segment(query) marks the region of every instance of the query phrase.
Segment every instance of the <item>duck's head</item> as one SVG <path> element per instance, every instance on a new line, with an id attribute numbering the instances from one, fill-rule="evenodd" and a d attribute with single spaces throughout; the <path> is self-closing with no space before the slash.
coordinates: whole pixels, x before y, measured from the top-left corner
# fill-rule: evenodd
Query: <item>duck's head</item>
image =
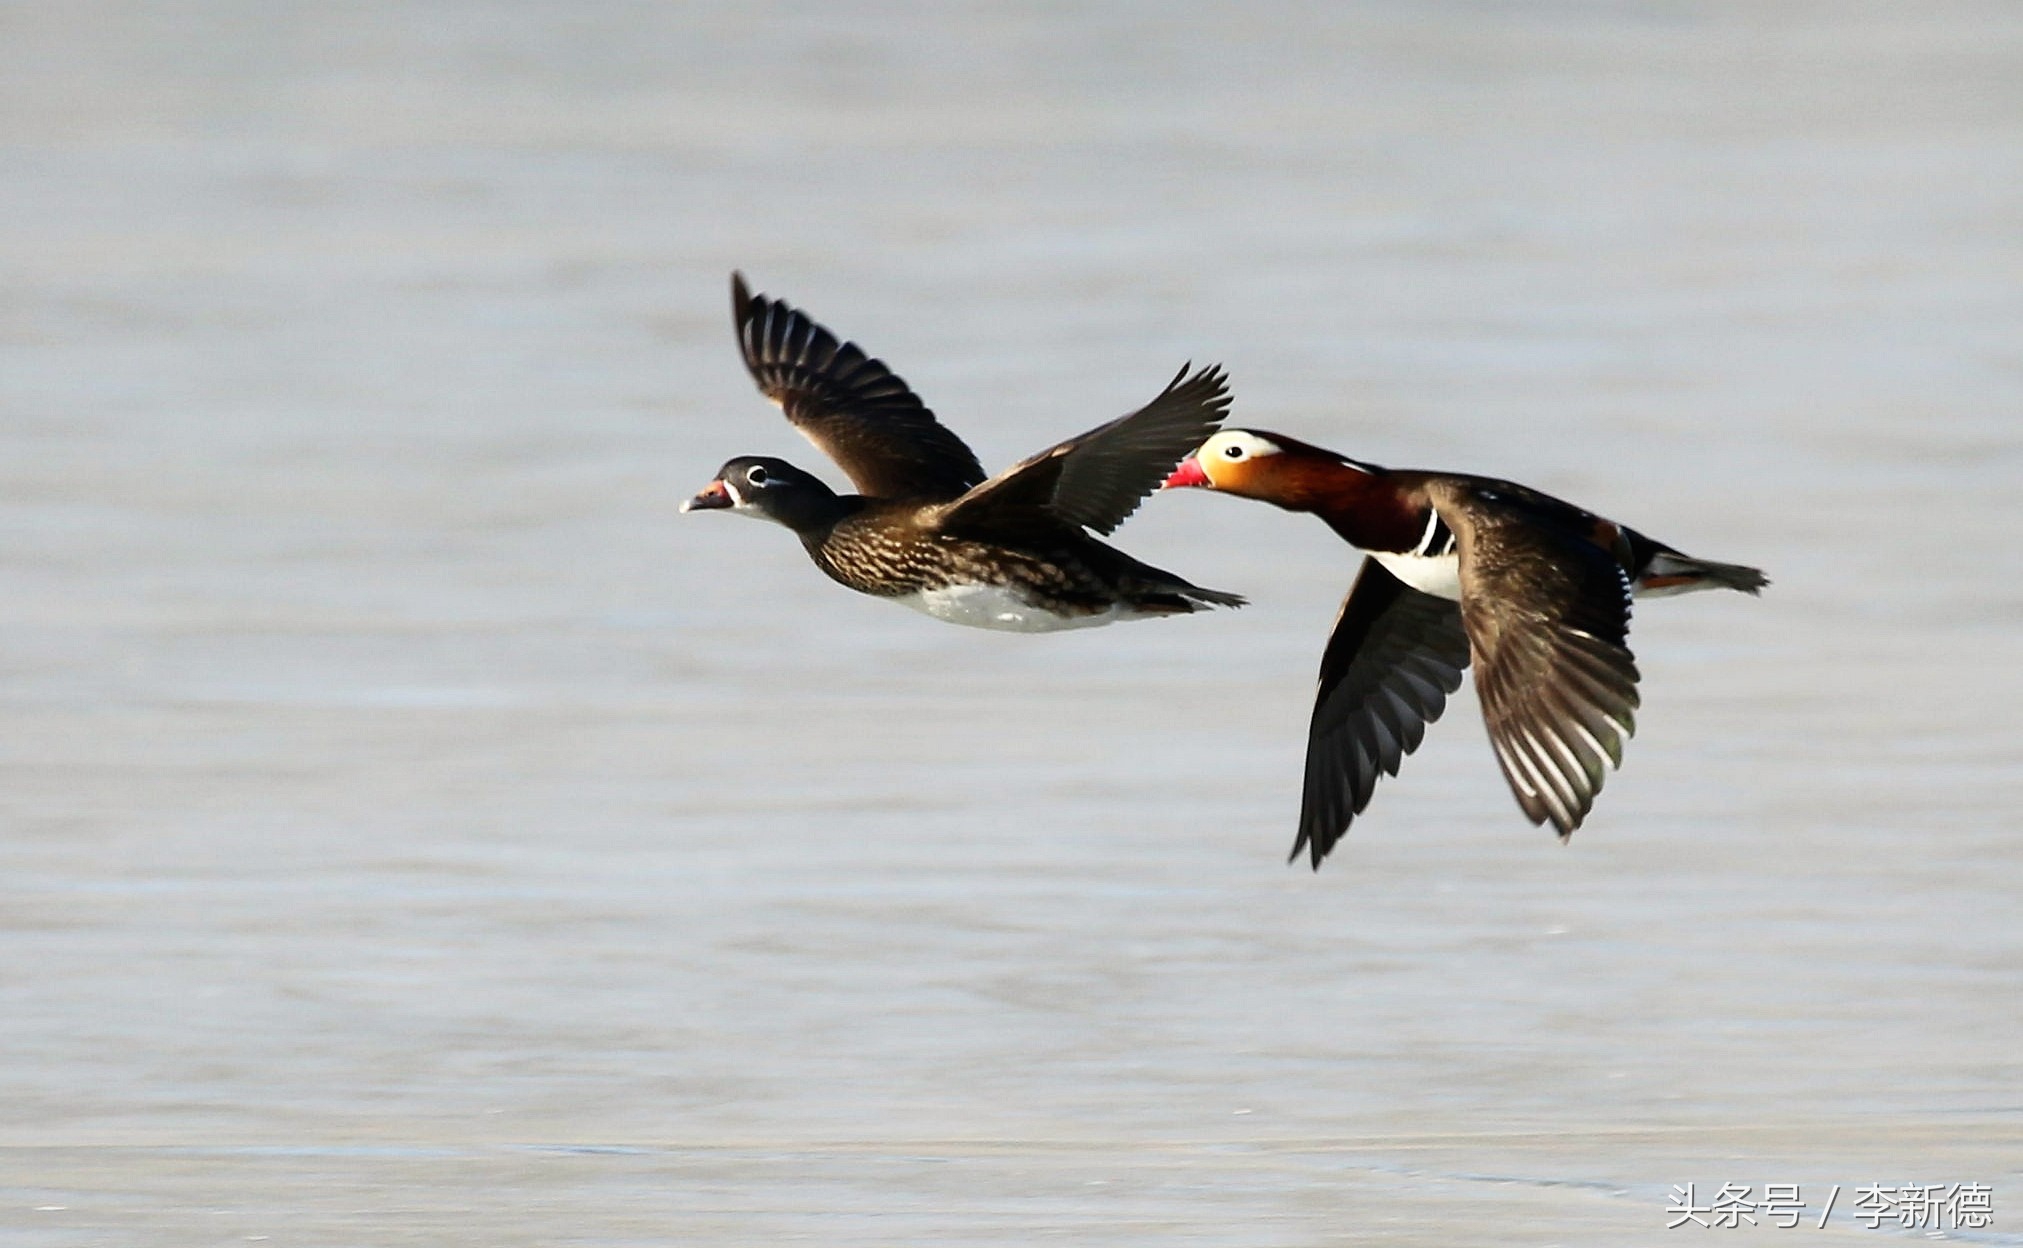
<path id="1" fill-rule="evenodd" d="M 834 522 L 842 500 L 826 483 L 779 458 L 737 457 L 725 463 L 715 478 L 680 507 L 682 512 L 725 508 L 735 513 L 769 520 L 799 532 Z"/>
<path id="2" fill-rule="evenodd" d="M 1223 429 L 1182 460 L 1160 489 L 1218 489 L 1222 492 L 1281 504 L 1307 463 L 1341 463 L 1340 456 L 1275 433 L 1259 433 L 1254 429 Z"/>
<path id="3" fill-rule="evenodd" d="M 1243 429 L 1225 429 L 1213 435 L 1177 466 L 1164 482 L 1162 488 L 1205 488 L 1256 497 L 1275 474 L 1275 466 L 1266 462 L 1284 454 L 1283 441 L 1276 436 Z"/>
<path id="4" fill-rule="evenodd" d="M 1357 490 L 1381 469 L 1281 434 L 1245 429 L 1223 429 L 1204 442 L 1168 476 L 1161 488 L 1204 488 L 1267 502 L 1292 511 L 1310 511 L 1325 507 L 1345 491 Z"/>

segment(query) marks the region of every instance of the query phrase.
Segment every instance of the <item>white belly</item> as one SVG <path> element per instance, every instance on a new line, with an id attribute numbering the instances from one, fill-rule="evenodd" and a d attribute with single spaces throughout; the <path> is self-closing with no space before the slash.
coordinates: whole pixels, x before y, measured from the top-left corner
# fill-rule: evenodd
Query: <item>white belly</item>
<path id="1" fill-rule="evenodd" d="M 1043 632 L 1100 626 L 1126 616 L 1116 606 L 1097 613 L 1073 615 L 1058 614 L 1032 604 L 1013 590 L 1000 586 L 971 584 L 951 586 L 894 597 L 890 600 L 945 622 L 1000 631 Z"/>
<path id="2" fill-rule="evenodd" d="M 1431 595 L 1459 602 L 1461 595 L 1458 573 L 1458 554 L 1453 553 L 1437 556 L 1419 556 L 1406 553 L 1370 552 L 1370 556 L 1406 585 Z"/>

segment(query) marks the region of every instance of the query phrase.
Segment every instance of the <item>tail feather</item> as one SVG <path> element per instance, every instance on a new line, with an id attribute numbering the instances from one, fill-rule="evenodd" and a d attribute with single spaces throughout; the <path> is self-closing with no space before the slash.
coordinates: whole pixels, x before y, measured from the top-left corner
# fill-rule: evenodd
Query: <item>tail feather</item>
<path id="1" fill-rule="evenodd" d="M 1162 615 L 1195 613 L 1211 606 L 1236 608 L 1247 605 L 1247 599 L 1239 595 L 1198 587 L 1182 581 L 1173 584 L 1163 585 L 1143 591 L 1133 596 L 1131 603 L 1133 609 L 1148 614 Z"/>
<path id="2" fill-rule="evenodd" d="M 1092 542 L 1099 556 L 1109 563 L 1108 575 L 1113 578 L 1111 582 L 1134 609 L 1151 614 L 1189 614 L 1214 606 L 1237 608 L 1246 605 L 1247 600 L 1240 595 L 1201 587 L 1167 570 L 1142 562 L 1112 547 Z"/>
<path id="3" fill-rule="evenodd" d="M 1637 579 L 1636 590 L 1640 596 L 1657 596 L 1715 588 L 1728 588 L 1756 596 L 1770 582 L 1761 570 L 1748 566 L 1701 559 L 1667 549 L 1656 552 Z"/>
<path id="4" fill-rule="evenodd" d="M 1241 595 L 1189 585 L 1180 592 L 1183 597 L 1203 604 L 1231 608 L 1239 608 L 1247 605 L 1247 599 Z"/>

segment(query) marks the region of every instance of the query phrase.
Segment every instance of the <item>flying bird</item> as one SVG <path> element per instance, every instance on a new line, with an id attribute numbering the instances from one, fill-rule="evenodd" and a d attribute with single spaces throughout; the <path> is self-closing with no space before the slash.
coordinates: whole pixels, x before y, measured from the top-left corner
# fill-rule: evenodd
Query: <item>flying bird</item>
<path id="1" fill-rule="evenodd" d="M 1755 568 L 1694 558 L 1616 522 L 1514 482 L 1464 474 L 1386 469 L 1275 433 L 1226 428 L 1208 439 L 1168 477 L 1165 488 L 1203 487 L 1314 514 L 1367 555 L 1338 615 L 1323 655 L 1308 740 L 1301 814 L 1292 858 L 1307 850 L 1315 870 L 1369 802 L 1380 774 L 1395 775 L 1472 664 L 1493 750 L 1519 805 L 1533 824 L 1553 823 L 1563 841 L 1580 826 L 1633 729 L 1639 674 L 1627 642 L 1632 598 L 1725 588 L 1756 595 L 1768 580 Z"/>
<path id="2" fill-rule="evenodd" d="M 852 590 L 900 603 L 947 622 L 1002 631 L 1044 632 L 1243 605 L 1242 597 L 1201 587 L 1128 556 L 1091 535 L 1113 533 L 1189 451 L 1220 426 L 1231 400 L 1221 368 L 1183 369 L 1146 407 L 1041 451 L 988 480 L 972 453 L 886 365 L 783 301 L 751 293 L 740 274 L 732 274 L 734 327 L 743 358 L 761 393 L 780 407 L 790 423 L 841 467 L 859 493 L 838 494 L 816 477 L 779 458 L 746 455 L 729 461 L 681 510 L 725 509 L 791 528 L 821 571 Z"/>

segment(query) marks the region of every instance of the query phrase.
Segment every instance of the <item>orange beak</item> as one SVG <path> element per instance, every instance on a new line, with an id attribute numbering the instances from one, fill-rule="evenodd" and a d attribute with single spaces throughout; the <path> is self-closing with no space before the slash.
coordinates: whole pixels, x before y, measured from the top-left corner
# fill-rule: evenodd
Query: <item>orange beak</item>
<path id="1" fill-rule="evenodd" d="M 735 502 L 720 479 L 710 483 L 694 496 L 681 505 L 680 511 L 684 513 L 698 510 L 731 508 L 735 506 Z"/>
<path id="2" fill-rule="evenodd" d="M 1190 456 L 1181 462 L 1162 484 L 1162 489 L 1186 488 L 1190 487 L 1213 488 L 1213 484 L 1205 473 L 1196 457 Z"/>

